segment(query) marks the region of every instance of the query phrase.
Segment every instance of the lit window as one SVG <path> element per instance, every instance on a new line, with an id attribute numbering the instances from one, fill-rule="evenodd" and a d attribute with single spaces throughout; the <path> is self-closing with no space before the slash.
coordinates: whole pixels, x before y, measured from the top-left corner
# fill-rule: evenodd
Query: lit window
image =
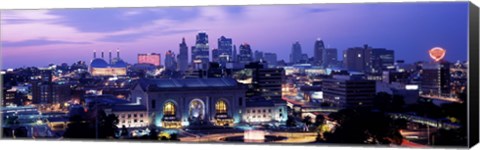
<path id="1" fill-rule="evenodd" d="M 164 105 L 164 109 L 163 111 L 164 115 L 175 115 L 175 106 L 172 102 L 168 102 Z"/>
<path id="2" fill-rule="evenodd" d="M 216 109 L 217 114 L 218 113 L 226 113 L 227 111 L 227 106 L 225 102 L 226 101 L 220 100 L 216 103 L 215 107 Z"/>

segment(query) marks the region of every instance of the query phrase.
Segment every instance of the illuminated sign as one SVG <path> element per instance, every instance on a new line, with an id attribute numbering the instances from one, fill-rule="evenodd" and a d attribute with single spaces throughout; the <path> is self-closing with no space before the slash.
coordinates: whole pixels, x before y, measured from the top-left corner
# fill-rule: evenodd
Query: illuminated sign
<path id="1" fill-rule="evenodd" d="M 406 85 L 405 88 L 407 90 L 418 90 L 418 85 Z"/>
<path id="2" fill-rule="evenodd" d="M 438 62 L 439 61 L 445 57 L 446 52 L 447 51 L 442 48 L 438 47 L 436 47 L 432 48 L 430 51 L 429 49 L 429 54 L 431 58 Z"/>

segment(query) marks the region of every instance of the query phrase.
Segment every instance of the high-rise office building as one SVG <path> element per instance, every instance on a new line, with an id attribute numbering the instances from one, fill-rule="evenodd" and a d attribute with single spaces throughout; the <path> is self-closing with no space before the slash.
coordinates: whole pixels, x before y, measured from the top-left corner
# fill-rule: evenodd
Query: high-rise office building
<path id="1" fill-rule="evenodd" d="M 353 48 L 349 48 L 343 52 L 343 60 L 344 66 L 347 70 L 352 71 L 363 72 L 365 69 L 366 63 L 367 63 L 365 59 L 365 48 L 363 47 L 355 47 Z"/>
<path id="2" fill-rule="evenodd" d="M 324 54 L 325 48 L 323 40 L 322 41 L 319 37 L 315 42 L 314 47 L 314 64 L 319 65 L 324 64 Z"/>
<path id="3" fill-rule="evenodd" d="M 260 96 L 266 99 L 267 100 L 281 100 L 282 96 L 282 84 L 284 72 L 284 68 L 266 68 L 265 64 L 264 64 L 260 62 L 253 62 L 246 65 L 245 64 L 245 69 L 251 69 L 252 71 L 252 82 L 250 87 L 249 85 L 249 89 L 247 92 L 247 97 Z"/>
<path id="4" fill-rule="evenodd" d="M 421 82 L 420 91 L 422 95 L 441 96 L 448 96 L 451 94 L 450 87 L 451 78 L 450 69 L 450 63 L 446 62 L 435 62 L 433 63 L 423 64 L 422 68 L 421 77 Z"/>
<path id="5" fill-rule="evenodd" d="M 302 51 L 300 43 L 298 41 L 293 44 L 292 43 L 292 48 L 290 56 L 290 63 L 295 64 L 295 63 L 299 63 L 302 59 Z"/>
<path id="6" fill-rule="evenodd" d="M 209 47 L 208 36 L 206 32 L 199 32 L 196 37 L 195 47 L 192 47 L 192 61 L 195 65 L 196 70 L 197 69 L 201 69 L 205 70 L 208 69 L 209 63 L 210 62 L 209 57 Z"/>
<path id="7" fill-rule="evenodd" d="M 264 60 L 264 53 L 261 51 L 255 50 L 254 54 L 255 58 L 255 59 L 253 60 L 258 61 Z"/>
<path id="8" fill-rule="evenodd" d="M 376 93 L 376 85 L 375 81 L 367 80 L 363 79 L 363 78 L 350 75 L 334 75 L 333 78 L 325 79 L 322 81 L 323 101 L 334 106 L 345 108 L 368 106 L 371 106 Z"/>
<path id="9" fill-rule="evenodd" d="M 338 53 L 337 49 L 333 48 L 327 48 L 323 50 L 324 52 L 322 60 L 322 66 L 327 67 L 332 67 L 337 65 L 338 61 Z"/>
<path id="10" fill-rule="evenodd" d="M 390 69 L 394 69 L 394 52 L 393 50 L 389 50 L 382 48 L 370 48 L 368 49 L 367 50 L 366 57 L 365 57 L 369 63 L 368 63 L 366 71 L 372 73 L 379 73 Z"/>
<path id="11" fill-rule="evenodd" d="M 347 49 L 344 53 L 344 60 L 343 58 L 345 68 L 351 71 L 355 71 L 371 73 L 380 73 L 384 71 L 390 69 L 388 68 L 394 69 L 394 50 L 389 50 L 382 48 L 374 48 L 367 46 L 369 45 L 364 45 L 364 47 L 356 47 Z"/>
<path id="12" fill-rule="evenodd" d="M 238 62 L 242 64 L 247 64 L 251 62 L 252 62 L 253 58 L 252 57 L 252 51 L 250 45 L 246 43 L 239 45 L 239 49 Z"/>
<path id="13" fill-rule="evenodd" d="M 169 70 L 176 70 L 177 64 L 175 59 L 175 55 L 174 52 L 173 52 L 170 50 L 168 50 L 165 55 L 165 68 Z"/>
<path id="14" fill-rule="evenodd" d="M 238 62 L 238 56 L 237 53 L 238 55 L 236 45 L 233 45 L 232 57 L 232 61 L 234 62 Z"/>
<path id="15" fill-rule="evenodd" d="M 219 57 L 221 53 L 219 50 L 219 49 L 214 48 L 213 50 L 212 48 L 212 62 L 219 62 Z"/>
<path id="16" fill-rule="evenodd" d="M 71 94 L 71 90 L 69 85 L 65 84 L 58 84 L 50 82 L 34 81 L 32 83 L 32 103 L 35 104 L 45 104 L 62 103 L 67 101 L 70 100 Z"/>
<path id="17" fill-rule="evenodd" d="M 268 64 L 268 68 L 275 68 L 277 65 L 277 55 L 274 53 L 264 53 L 264 59 L 267 63 Z"/>
<path id="18" fill-rule="evenodd" d="M 187 70 L 188 66 L 188 47 L 185 41 L 185 38 L 182 38 L 182 42 L 179 45 L 179 54 L 177 55 L 178 69 L 179 71 L 183 72 Z"/>
<path id="19" fill-rule="evenodd" d="M 161 65 L 161 54 L 154 53 L 151 53 L 147 54 L 138 54 L 138 58 L 137 56 L 138 62 L 140 64 L 142 63 L 151 64 L 158 67 L 159 66 Z"/>
<path id="20" fill-rule="evenodd" d="M 233 57 L 233 49 L 232 45 L 233 43 L 231 38 L 226 38 L 225 36 L 221 36 L 218 40 L 218 62 L 223 66 L 225 66 L 226 63 L 232 61 Z"/>

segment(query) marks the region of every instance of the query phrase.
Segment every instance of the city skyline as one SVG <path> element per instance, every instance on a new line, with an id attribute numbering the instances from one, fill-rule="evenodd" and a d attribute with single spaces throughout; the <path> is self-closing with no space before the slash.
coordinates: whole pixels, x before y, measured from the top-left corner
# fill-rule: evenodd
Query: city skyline
<path id="1" fill-rule="evenodd" d="M 142 53 L 159 53 L 163 55 L 169 50 L 179 54 L 178 44 L 184 37 L 188 47 L 194 46 L 195 35 L 200 31 L 206 31 L 209 36 L 209 52 L 218 47 L 216 41 L 221 35 L 232 39 L 234 45 L 238 46 L 242 43 L 250 43 L 252 51 L 277 52 L 278 59 L 288 61 L 292 43 L 299 41 L 302 51 L 312 58 L 315 40 L 320 37 L 328 48 L 338 48 L 338 59 L 344 50 L 353 47 L 362 47 L 364 43 L 374 47 L 391 49 L 395 51 L 397 60 L 405 60 L 408 64 L 417 61 L 429 61 L 428 50 L 433 47 L 439 46 L 447 50 L 446 61 L 466 60 L 466 53 L 448 53 L 454 51 L 467 50 L 467 11 L 463 11 L 468 5 L 464 3 L 406 3 L 402 4 L 380 3 L 378 4 L 336 4 L 273 6 L 235 6 L 134 8 L 77 9 L 63 10 L 12 10 L 2 11 L 1 18 L 2 29 L 1 38 L 3 61 L 2 69 L 40 65 L 45 66 L 51 63 L 58 64 L 64 62 L 70 64 L 80 60 L 88 62 L 92 59 L 91 54 L 93 50 L 102 51 L 114 50 L 120 48 L 124 60 L 129 63 L 135 63 L 137 54 Z M 25 28 L 42 28 L 42 30 L 27 32 L 21 32 Z M 261 13 L 266 11 L 286 12 L 273 14 Z M 260 32 L 266 32 L 269 34 L 255 34 Z M 92 18 L 91 14 L 99 14 Z M 285 23 L 286 18 L 292 20 Z M 419 54 L 411 56 L 412 52 Z M 423 11 L 416 11 L 420 7 Z M 45 54 L 38 57 L 38 53 Z M 319 18 L 314 20 L 310 18 Z"/>

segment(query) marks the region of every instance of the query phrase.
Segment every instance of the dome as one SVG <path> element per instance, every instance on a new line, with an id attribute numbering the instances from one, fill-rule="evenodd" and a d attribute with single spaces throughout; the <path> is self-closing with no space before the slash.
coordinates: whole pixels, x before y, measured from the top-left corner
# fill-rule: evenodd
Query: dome
<path id="1" fill-rule="evenodd" d="M 127 64 L 122 60 L 121 59 L 117 60 L 113 65 L 112 63 L 112 67 L 121 68 L 126 68 L 127 66 Z"/>
<path id="2" fill-rule="evenodd" d="M 104 60 L 100 58 L 97 58 L 93 60 L 92 61 L 90 65 L 90 67 L 97 68 L 106 68 L 108 67 L 108 63 Z"/>

